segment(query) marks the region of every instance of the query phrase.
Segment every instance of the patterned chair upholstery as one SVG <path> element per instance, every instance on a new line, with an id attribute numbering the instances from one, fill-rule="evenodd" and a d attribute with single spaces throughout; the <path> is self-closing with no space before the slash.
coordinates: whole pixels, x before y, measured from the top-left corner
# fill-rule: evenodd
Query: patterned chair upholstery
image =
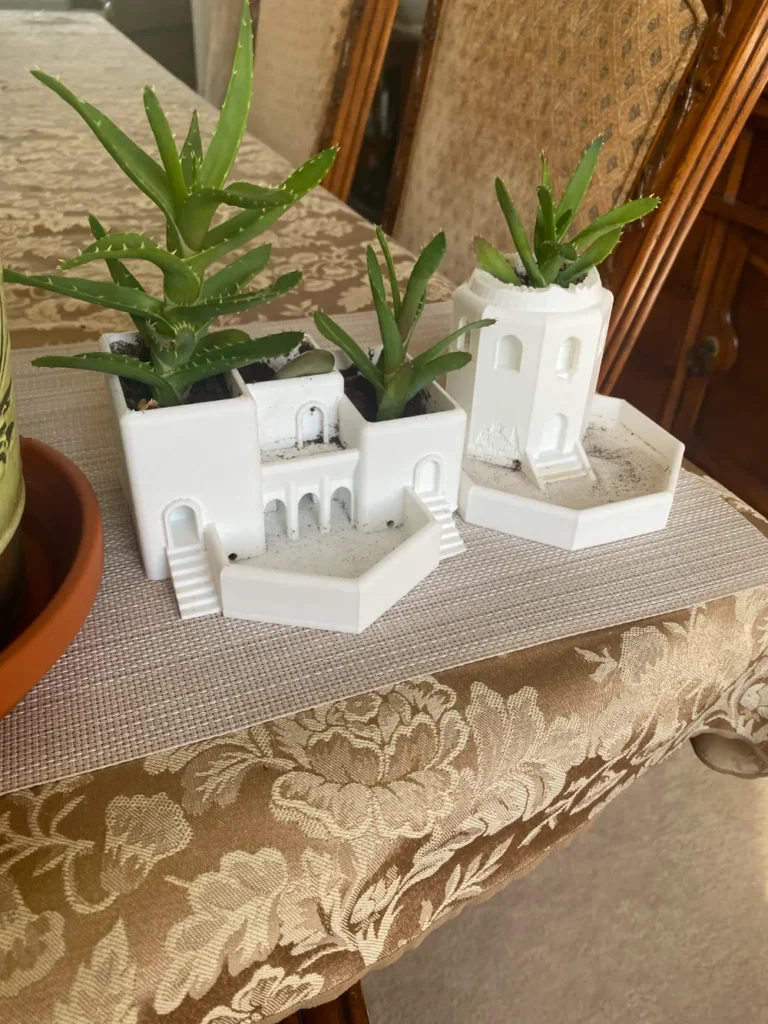
<path id="1" fill-rule="evenodd" d="M 308 3 L 304 0 L 261 0 L 256 38 L 254 94 L 249 128 L 256 136 L 295 165 L 306 161 L 320 146 L 344 45 L 349 29 L 353 3 L 349 0 L 326 0 L 322 3 Z"/>
<path id="2" fill-rule="evenodd" d="M 400 243 L 415 250 L 442 227 L 448 232 L 450 248 L 443 269 L 455 282 L 466 278 L 474 263 L 470 242 L 476 232 L 509 249 L 493 188 L 494 176 L 502 175 L 528 226 L 533 222 L 542 148 L 547 153 L 556 189 L 562 188 L 586 144 L 602 130 L 606 138 L 602 159 L 585 207 L 590 218 L 606 211 L 629 192 L 642 164 L 644 155 L 689 63 L 707 18 L 701 0 L 554 0 L 545 4 L 530 0 L 443 0 L 428 75 L 413 136 L 394 233 Z"/>

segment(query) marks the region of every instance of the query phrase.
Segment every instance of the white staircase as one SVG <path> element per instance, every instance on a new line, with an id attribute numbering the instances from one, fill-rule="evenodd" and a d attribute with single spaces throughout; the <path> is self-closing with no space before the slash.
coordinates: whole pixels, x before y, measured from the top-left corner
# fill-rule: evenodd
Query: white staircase
<path id="1" fill-rule="evenodd" d="M 181 618 L 188 619 L 222 613 L 221 604 L 213 580 L 205 548 L 201 542 L 167 550 L 168 562 Z"/>
<path id="2" fill-rule="evenodd" d="M 418 495 L 442 529 L 441 546 L 441 560 L 463 553 L 466 547 L 458 531 L 449 505 L 443 494 L 434 492 Z"/>

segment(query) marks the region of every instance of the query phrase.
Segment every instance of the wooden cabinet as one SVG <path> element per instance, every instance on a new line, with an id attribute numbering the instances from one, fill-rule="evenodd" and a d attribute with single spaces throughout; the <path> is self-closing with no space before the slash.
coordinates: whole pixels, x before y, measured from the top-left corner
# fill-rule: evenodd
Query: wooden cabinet
<path id="1" fill-rule="evenodd" d="M 764 513 L 768 515 L 768 98 L 766 94 L 757 104 L 675 262 L 613 393 L 626 397 L 685 441 L 689 458 Z"/>

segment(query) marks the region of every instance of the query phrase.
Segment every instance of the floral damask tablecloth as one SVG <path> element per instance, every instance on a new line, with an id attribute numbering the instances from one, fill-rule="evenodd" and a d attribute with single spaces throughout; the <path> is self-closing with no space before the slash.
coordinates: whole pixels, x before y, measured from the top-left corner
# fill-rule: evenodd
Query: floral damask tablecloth
<path id="1" fill-rule="evenodd" d="M 768 585 L 672 614 L 579 636 L 405 682 L 241 732 L 0 798 L 0 1019 L 5 1024 L 246 1024 L 280 1019 L 299 1006 L 330 1000 L 367 971 L 397 957 L 465 906 L 487 897 L 571 838 L 634 779 L 691 737 L 700 756 L 714 767 L 750 776 L 768 773 Z M 137 227 L 139 205 L 73 118 L 18 70 L 39 62 L 94 98 L 131 130 L 138 127 L 137 86 L 153 75 L 170 107 L 187 108 L 190 94 L 98 19 L 0 14 L 0 131 L 3 135 L 0 246 L 7 260 L 26 270 L 51 269 L 55 258 L 85 242 L 84 215 L 89 210 Z M 275 272 L 297 264 L 307 268 L 302 292 L 269 315 L 302 316 L 318 303 L 343 312 L 368 306 L 361 256 L 372 230 L 330 196 L 320 193 L 300 205 L 275 234 Z M 17 342 L 32 344 L 90 337 L 115 324 L 111 316 L 47 295 L 11 290 L 11 330 Z M 251 139 L 242 157 L 251 173 L 279 177 L 283 163 Z M 749 509 L 738 506 L 767 535 L 768 525 Z"/>

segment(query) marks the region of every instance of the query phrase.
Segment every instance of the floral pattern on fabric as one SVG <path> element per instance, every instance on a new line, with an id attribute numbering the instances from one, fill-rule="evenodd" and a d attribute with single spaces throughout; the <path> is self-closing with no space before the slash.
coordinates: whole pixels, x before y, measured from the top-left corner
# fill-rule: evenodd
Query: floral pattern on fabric
<path id="1" fill-rule="evenodd" d="M 751 752 L 744 770 L 768 772 L 768 588 L 759 588 L 693 609 L 546 645 L 399 684 L 237 733 L 0 799 L 0 1018 L 18 1024 L 50 1020 L 57 1024 L 262 1024 L 338 993 L 373 966 L 388 961 L 469 903 L 487 896 L 571 837 L 641 773 L 667 756 L 687 738 L 729 735 Z"/>

